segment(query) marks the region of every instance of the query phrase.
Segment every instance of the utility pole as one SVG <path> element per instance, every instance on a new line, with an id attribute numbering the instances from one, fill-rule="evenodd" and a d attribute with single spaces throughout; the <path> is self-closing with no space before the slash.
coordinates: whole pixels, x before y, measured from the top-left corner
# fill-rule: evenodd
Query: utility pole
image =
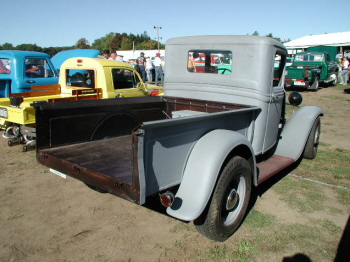
<path id="1" fill-rule="evenodd" d="M 163 28 L 161 26 L 160 28 L 157 24 L 157 26 L 153 26 L 155 27 L 153 28 L 157 30 L 157 36 L 158 48 L 158 52 L 160 52 L 160 44 L 159 40 L 161 39 L 159 36 L 159 30 Z"/>

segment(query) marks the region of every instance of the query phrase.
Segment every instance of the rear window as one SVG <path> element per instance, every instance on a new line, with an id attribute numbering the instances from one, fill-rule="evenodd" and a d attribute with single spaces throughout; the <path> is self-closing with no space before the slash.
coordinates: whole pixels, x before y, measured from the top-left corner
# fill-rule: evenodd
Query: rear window
<path id="1" fill-rule="evenodd" d="M 66 69 L 66 84 L 67 86 L 76 87 L 80 87 L 95 88 L 95 72 L 94 70 L 90 70 L 84 69 L 83 70 L 77 69 Z"/>
<path id="2" fill-rule="evenodd" d="M 311 62 L 324 61 L 324 56 L 320 54 L 319 55 L 309 54 L 305 54 L 301 55 L 295 55 L 294 61 L 299 62 Z"/>
<path id="3" fill-rule="evenodd" d="M 212 50 L 190 50 L 188 53 L 187 71 L 193 73 L 201 73 L 222 74 L 231 74 L 232 70 L 232 51 Z"/>

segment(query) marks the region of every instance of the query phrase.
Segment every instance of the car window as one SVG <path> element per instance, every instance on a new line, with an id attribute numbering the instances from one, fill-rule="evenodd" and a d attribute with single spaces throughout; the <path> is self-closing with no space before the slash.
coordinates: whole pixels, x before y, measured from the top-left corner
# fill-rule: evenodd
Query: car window
<path id="1" fill-rule="evenodd" d="M 25 61 L 25 73 L 26 77 L 31 78 L 47 78 L 54 77 L 55 75 L 53 69 L 50 65 L 46 59 L 40 58 L 27 58 Z"/>
<path id="2" fill-rule="evenodd" d="M 201 73 L 222 74 L 231 74 L 232 70 L 232 51 L 212 50 L 190 50 L 188 53 L 187 71 L 193 73 Z"/>
<path id="3" fill-rule="evenodd" d="M 307 62 L 320 61 L 324 61 L 324 56 L 321 54 L 317 55 L 307 54 L 302 54 L 298 55 L 295 55 L 295 57 L 294 61 L 303 62 Z"/>
<path id="4" fill-rule="evenodd" d="M 283 71 L 286 63 L 286 57 L 285 55 L 280 53 L 277 51 L 275 55 L 274 67 L 274 71 L 273 86 L 277 86 L 279 85 L 282 78 Z"/>
<path id="5" fill-rule="evenodd" d="M 11 72 L 11 63 L 10 59 L 4 58 L 0 58 L 0 74 L 10 74 Z"/>
<path id="6" fill-rule="evenodd" d="M 66 69 L 66 84 L 67 86 L 76 87 L 82 87 L 95 88 L 95 72 L 94 70 L 82 69 L 84 70 L 76 69 Z"/>
<path id="7" fill-rule="evenodd" d="M 134 71 L 127 69 L 118 68 L 114 68 L 112 69 L 112 73 L 114 89 L 125 89 L 136 88 L 137 85 L 140 81 L 139 77 L 134 73 Z"/>

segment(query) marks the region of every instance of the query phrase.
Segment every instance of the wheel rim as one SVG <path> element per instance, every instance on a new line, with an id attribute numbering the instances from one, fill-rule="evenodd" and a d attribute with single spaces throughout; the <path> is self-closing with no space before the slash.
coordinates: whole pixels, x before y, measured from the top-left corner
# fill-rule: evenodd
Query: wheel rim
<path id="1" fill-rule="evenodd" d="M 318 126 L 315 133 L 314 140 L 314 146 L 317 146 L 319 142 L 320 133 L 319 130 L 319 126 Z"/>
<path id="2" fill-rule="evenodd" d="M 238 179 L 235 179 L 231 182 L 224 199 L 223 204 L 221 215 L 221 218 L 224 225 L 231 225 L 237 218 L 241 212 L 245 198 L 246 192 L 246 182 L 243 176 L 241 174 Z"/>
<path id="3" fill-rule="evenodd" d="M 318 147 L 320 135 L 320 126 L 318 125 L 315 131 L 314 140 L 313 139 L 314 144 L 313 146 L 315 154 L 316 152 Z"/>

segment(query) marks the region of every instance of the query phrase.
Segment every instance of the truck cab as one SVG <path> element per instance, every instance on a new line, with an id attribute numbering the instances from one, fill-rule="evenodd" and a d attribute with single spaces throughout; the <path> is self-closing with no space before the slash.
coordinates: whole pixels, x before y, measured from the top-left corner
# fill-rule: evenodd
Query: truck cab
<path id="1" fill-rule="evenodd" d="M 41 85 L 58 84 L 58 74 L 52 63 L 48 54 L 40 52 L 9 50 L 0 50 L 0 98 L 5 97 L 9 97 L 12 93 L 29 92 L 33 85 Z"/>

